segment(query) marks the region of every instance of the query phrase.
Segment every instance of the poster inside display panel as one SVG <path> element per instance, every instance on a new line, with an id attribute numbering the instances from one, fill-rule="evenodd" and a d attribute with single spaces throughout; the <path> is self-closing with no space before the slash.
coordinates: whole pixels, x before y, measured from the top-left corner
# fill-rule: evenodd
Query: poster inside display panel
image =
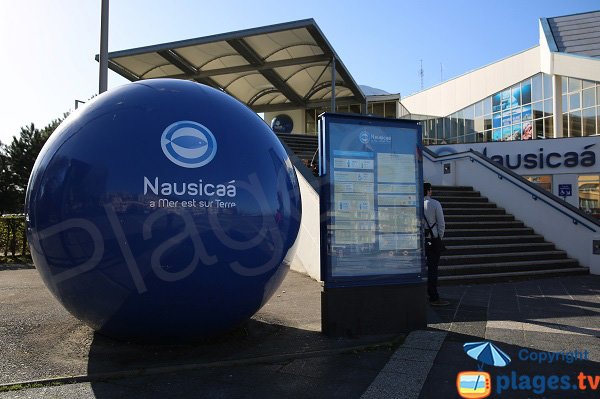
<path id="1" fill-rule="evenodd" d="M 413 278 L 420 277 L 422 270 L 421 228 L 422 198 L 421 158 L 419 150 L 421 143 L 420 131 L 418 125 L 409 121 L 335 114 L 325 114 L 321 122 L 321 143 L 325 145 L 321 152 L 323 180 L 322 201 L 322 213 L 327 216 L 325 222 L 327 255 L 323 276 L 325 281 Z"/>

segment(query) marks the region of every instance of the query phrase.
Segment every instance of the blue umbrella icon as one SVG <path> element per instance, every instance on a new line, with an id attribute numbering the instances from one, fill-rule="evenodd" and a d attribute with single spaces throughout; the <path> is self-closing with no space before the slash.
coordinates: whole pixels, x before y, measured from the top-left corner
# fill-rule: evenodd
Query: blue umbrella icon
<path id="1" fill-rule="evenodd" d="M 472 358 L 480 362 L 479 369 L 483 370 L 483 364 L 499 367 L 503 367 L 509 364 L 511 361 L 510 357 L 491 342 L 474 342 L 472 343 L 465 343 L 463 346 L 464 351 Z"/>

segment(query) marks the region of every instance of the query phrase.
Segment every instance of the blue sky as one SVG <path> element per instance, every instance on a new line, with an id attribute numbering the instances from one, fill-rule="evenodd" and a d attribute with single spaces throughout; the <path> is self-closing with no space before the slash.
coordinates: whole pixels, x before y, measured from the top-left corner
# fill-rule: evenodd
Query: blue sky
<path id="1" fill-rule="evenodd" d="M 596 0 L 546 0 L 489 2 L 480 0 L 436 1 L 431 0 L 413 1 L 354 1 L 247 1 L 235 0 L 213 1 L 181 0 L 113 0 L 110 5 L 109 52 L 313 17 L 357 82 L 405 96 L 421 89 L 419 70 L 422 59 L 424 74 L 423 85 L 427 88 L 446 80 L 537 45 L 539 40 L 538 21 L 540 17 L 549 17 L 598 10 L 600 3 Z M 0 112 L 0 142 L 7 143 L 26 125 L 33 122 L 40 128 L 73 108 L 75 100 L 86 100 L 98 92 L 98 64 L 93 57 L 99 52 L 100 0 L 2 0 L 2 12 L 0 16 L 0 86 L 2 90 Z M 109 71 L 109 89 L 127 83 L 125 79 Z"/>

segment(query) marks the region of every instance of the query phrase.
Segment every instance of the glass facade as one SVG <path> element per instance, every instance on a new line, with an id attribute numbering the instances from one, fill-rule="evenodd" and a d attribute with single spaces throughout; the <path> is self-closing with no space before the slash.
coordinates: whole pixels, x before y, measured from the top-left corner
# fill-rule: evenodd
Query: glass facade
<path id="1" fill-rule="evenodd" d="M 563 119 L 563 133 L 564 137 L 579 137 L 600 134 L 598 130 L 598 117 L 600 114 L 600 83 L 594 82 L 579 79 L 563 77 L 562 81 Z"/>
<path id="2" fill-rule="evenodd" d="M 424 132 L 423 140 L 425 144 L 455 144 L 494 141 L 528 140 L 554 137 L 553 114 L 552 79 L 550 75 L 540 73 L 531 77 L 443 118 L 423 120 Z M 600 83 L 562 77 L 563 133 L 564 137 L 578 137 L 599 134 L 600 125 Z"/>
<path id="3" fill-rule="evenodd" d="M 582 175 L 578 177 L 579 205 L 580 209 L 594 217 L 600 218 L 600 175 Z"/>

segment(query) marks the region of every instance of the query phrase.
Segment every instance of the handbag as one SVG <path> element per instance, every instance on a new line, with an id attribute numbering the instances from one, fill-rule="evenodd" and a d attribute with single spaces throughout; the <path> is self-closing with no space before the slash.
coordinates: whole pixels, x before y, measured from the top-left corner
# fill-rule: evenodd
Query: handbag
<path id="1" fill-rule="evenodd" d="M 426 244 L 426 248 L 435 252 L 440 253 L 446 250 L 446 247 L 442 239 L 434 236 L 433 231 L 433 227 L 435 227 L 437 223 L 435 223 L 432 227 L 429 223 L 424 214 L 423 216 L 428 226 L 427 233 L 425 240 Z"/>

